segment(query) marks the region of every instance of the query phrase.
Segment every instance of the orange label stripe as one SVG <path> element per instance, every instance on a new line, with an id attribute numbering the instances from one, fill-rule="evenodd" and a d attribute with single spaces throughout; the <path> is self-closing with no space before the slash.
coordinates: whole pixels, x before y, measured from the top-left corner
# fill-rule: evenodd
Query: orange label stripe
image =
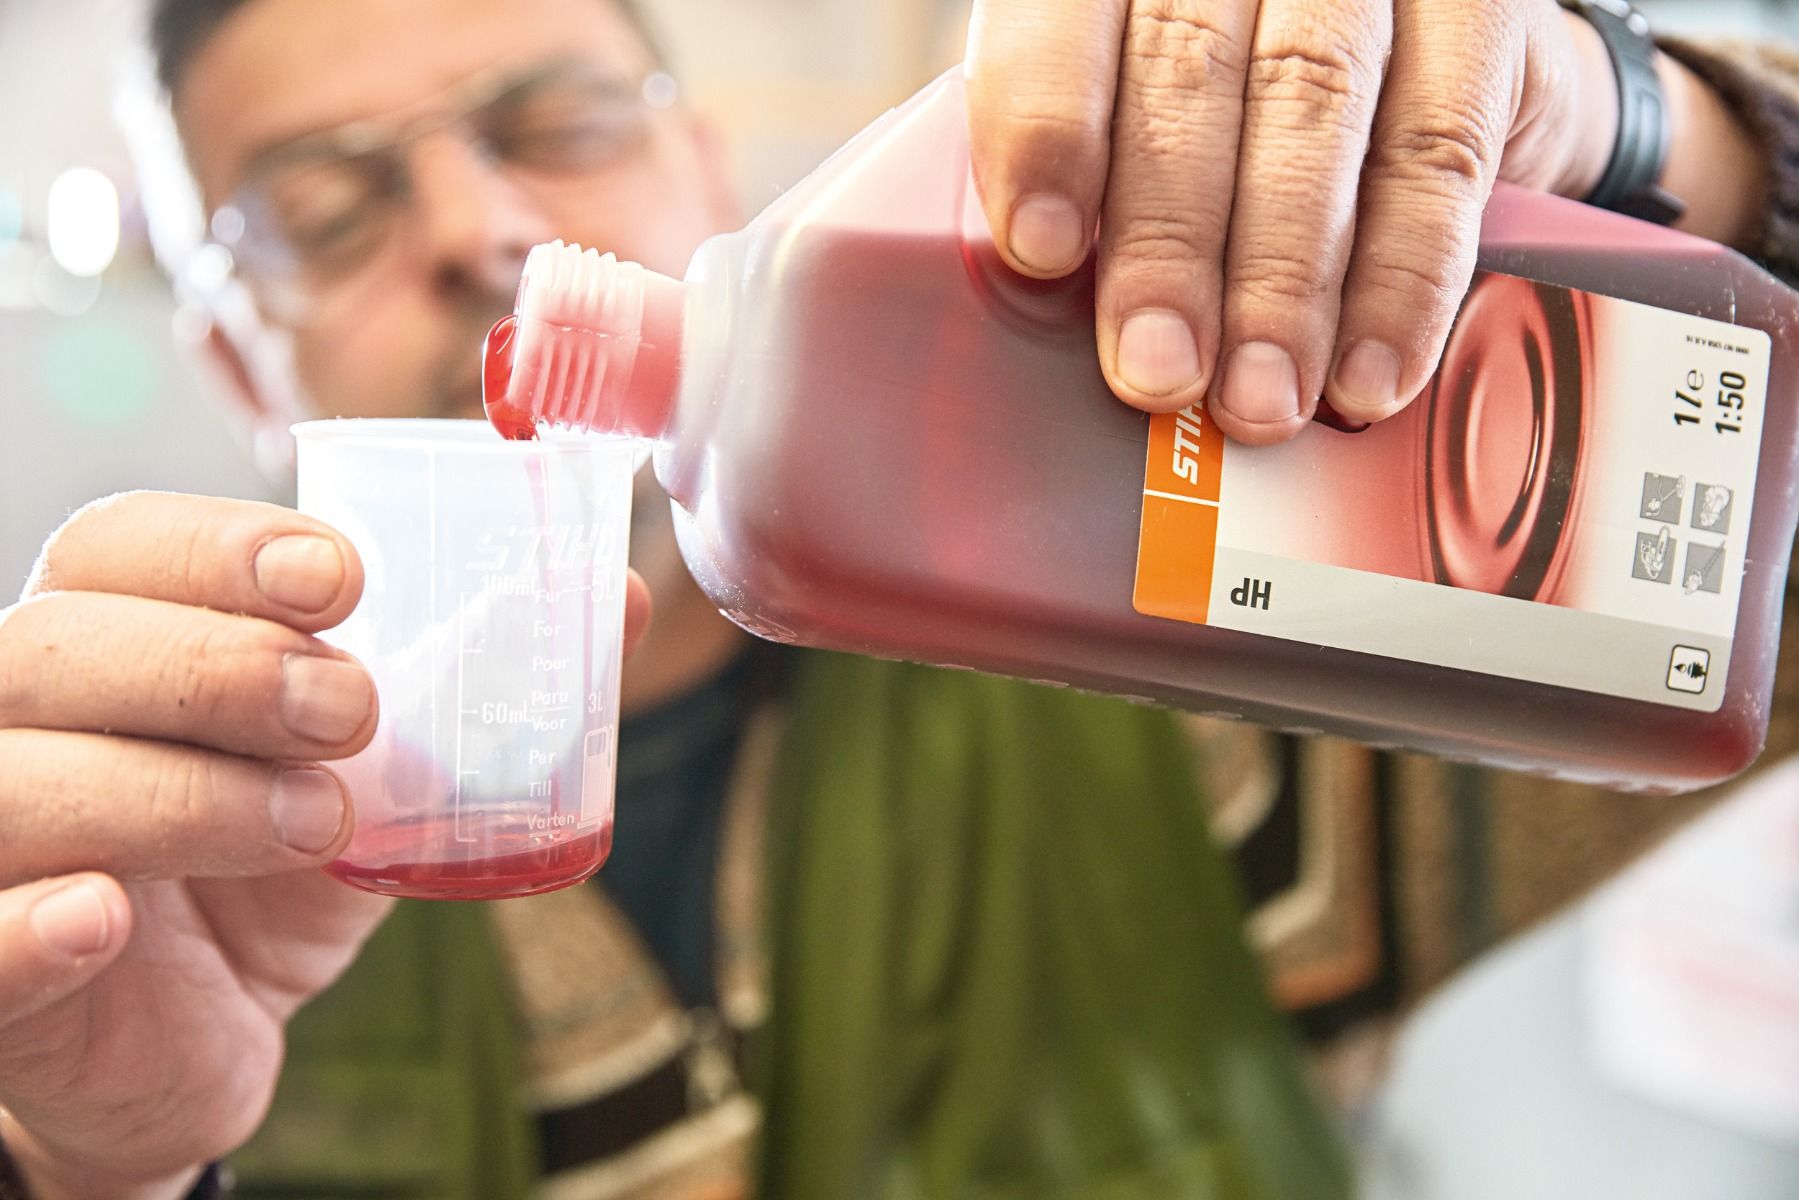
<path id="1" fill-rule="evenodd" d="M 1207 622 L 1216 548 L 1224 437 L 1210 425 L 1202 408 L 1189 408 L 1178 413 L 1157 415 L 1151 418 L 1133 607 L 1140 613 L 1203 624 Z"/>

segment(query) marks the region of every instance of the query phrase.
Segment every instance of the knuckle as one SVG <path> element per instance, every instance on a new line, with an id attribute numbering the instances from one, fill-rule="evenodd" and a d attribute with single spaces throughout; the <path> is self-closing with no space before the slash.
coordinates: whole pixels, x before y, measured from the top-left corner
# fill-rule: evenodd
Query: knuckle
<path id="1" fill-rule="evenodd" d="M 29 710 L 31 697 L 35 692 L 34 681 L 27 678 L 36 672 L 27 662 L 32 657 L 19 643 L 24 639 L 23 627 L 31 618 L 27 610 L 34 601 L 25 601 L 0 611 L 0 728 L 21 724 Z"/>
<path id="2" fill-rule="evenodd" d="M 174 708 L 191 710 L 193 722 L 206 725 L 233 716 L 233 708 L 243 702 L 242 691 L 236 682 L 279 661 L 279 650 L 273 645 L 274 639 L 265 633 L 244 631 L 232 620 L 215 618 L 205 621 L 198 630 L 174 637 L 162 660 L 159 690 Z"/>
<path id="3" fill-rule="evenodd" d="M 1379 144 L 1375 168 L 1401 178 L 1415 180 L 1456 194 L 1476 189 L 1485 182 L 1490 164 L 1495 160 L 1496 138 L 1488 123 L 1472 112 L 1447 107 L 1417 115 L 1399 123 Z"/>
<path id="4" fill-rule="evenodd" d="M 169 746 L 158 750 L 150 767 L 143 809 L 150 827 L 168 834 L 198 828 L 207 815 L 215 789 L 214 769 L 208 758 Z"/>
<path id="5" fill-rule="evenodd" d="M 1286 308 L 1315 305 L 1325 299 L 1332 288 L 1320 269 L 1322 262 L 1308 262 L 1301 257 L 1279 252 L 1247 253 L 1236 262 L 1230 281 L 1230 291 L 1254 302 Z"/>
<path id="6" fill-rule="evenodd" d="M 1464 290 L 1455 256 L 1426 253 L 1402 256 L 1390 254 L 1377 257 L 1365 265 L 1364 286 L 1381 298 L 1380 308 L 1386 311 L 1402 310 L 1432 321 L 1454 309 Z"/>
<path id="7" fill-rule="evenodd" d="M 1352 56 L 1339 50 L 1326 51 L 1290 46 L 1253 55 L 1247 69 L 1246 98 L 1250 103 L 1290 113 L 1295 123 L 1340 125 L 1348 123 L 1353 112 L 1362 107 L 1367 89 L 1364 70 Z"/>
<path id="8" fill-rule="evenodd" d="M 1110 113 L 1095 106 L 1046 100 L 1041 103 L 1025 98 L 1008 102 L 999 119 L 1006 131 L 1002 142 L 995 144 L 994 161 L 1027 164 L 1034 174 L 1048 168 L 1052 173 L 1095 167 L 1109 135 Z"/>
<path id="9" fill-rule="evenodd" d="M 32 596 L 5 610 L 0 610 L 0 727 L 24 724 L 34 711 L 50 670 L 58 666 L 58 648 L 78 632 L 71 605 L 65 596 L 51 593 Z"/>
<path id="10" fill-rule="evenodd" d="M 11 886 L 74 866 L 73 858 L 82 851 L 75 834 L 82 826 L 82 813 L 93 785 L 96 765 L 101 776 L 108 774 L 104 766 L 60 740 L 31 730 L 0 729 L 0 848 L 0 886 Z"/>
<path id="11" fill-rule="evenodd" d="M 14 885 L 20 881 L 16 850 L 21 845 L 25 831 L 22 827 L 26 821 L 26 797 L 59 795 L 44 788 L 37 764 L 28 754 L 29 739 L 19 731 L 0 729 L 0 846 L 8 847 L 8 853 L 0 854 L 0 887 Z"/>
<path id="12" fill-rule="evenodd" d="M 1114 265 L 1128 265 L 1138 263 L 1168 264 L 1194 260 L 1201 252 L 1199 230 L 1192 222 L 1170 218 L 1145 216 L 1133 219 L 1120 226 L 1112 236 L 1109 255 Z"/>
<path id="13" fill-rule="evenodd" d="M 999 123 L 1017 136 L 1032 139 L 1087 143 L 1102 140 L 1107 136 L 1111 118 L 1110 104 L 1084 90 L 1069 88 L 1066 80 L 1045 80 L 1041 87 L 1016 87 L 999 102 L 997 113 Z"/>
<path id="14" fill-rule="evenodd" d="M 224 524 L 216 519 L 201 518 L 167 522 L 157 533 L 162 546 L 157 567 L 162 577 L 162 594 L 197 604 L 215 603 L 219 589 L 213 585 L 217 572 L 212 568 L 222 547 L 232 544 Z"/>
<path id="15" fill-rule="evenodd" d="M 1248 55 L 1246 46 L 1217 26 L 1212 6 L 1196 0 L 1140 0 L 1132 5 L 1126 36 L 1126 53 L 1131 68 L 1125 73 L 1146 88 L 1192 92 L 1241 83 Z"/>

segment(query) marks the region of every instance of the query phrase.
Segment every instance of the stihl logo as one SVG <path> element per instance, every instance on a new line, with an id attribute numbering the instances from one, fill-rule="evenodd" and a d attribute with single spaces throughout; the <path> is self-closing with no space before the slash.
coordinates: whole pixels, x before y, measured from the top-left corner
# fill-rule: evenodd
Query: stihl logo
<path id="1" fill-rule="evenodd" d="M 1203 437 L 1202 419 L 1196 408 L 1190 407 L 1176 415 L 1172 467 L 1175 474 L 1192 485 L 1198 486 L 1200 482 L 1200 464 L 1197 457 Z"/>

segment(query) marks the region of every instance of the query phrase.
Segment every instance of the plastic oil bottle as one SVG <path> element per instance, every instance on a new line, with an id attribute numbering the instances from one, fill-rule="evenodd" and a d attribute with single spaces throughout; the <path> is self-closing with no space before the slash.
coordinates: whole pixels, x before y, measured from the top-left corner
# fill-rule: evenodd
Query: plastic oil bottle
<path id="1" fill-rule="evenodd" d="M 546 424 L 656 439 L 655 473 L 673 501 L 681 550 L 696 579 L 725 614 L 763 638 L 1020 676 L 1632 790 L 1681 790 L 1720 781 L 1751 764 L 1764 742 L 1796 503 L 1794 483 L 1799 297 L 1743 257 L 1706 241 L 1551 197 L 1502 187 L 1486 211 L 1479 267 L 1438 374 L 1406 413 L 1357 433 L 1316 424 L 1288 445 L 1254 448 L 1226 443 L 1201 410 L 1150 418 L 1113 398 L 1096 363 L 1090 271 L 1049 284 L 1012 274 L 994 251 L 970 178 L 961 76 L 952 72 L 872 126 L 742 231 L 706 242 L 681 282 L 572 246 L 539 247 L 528 262 L 517 313 L 489 338 L 489 415 L 514 437 Z"/>

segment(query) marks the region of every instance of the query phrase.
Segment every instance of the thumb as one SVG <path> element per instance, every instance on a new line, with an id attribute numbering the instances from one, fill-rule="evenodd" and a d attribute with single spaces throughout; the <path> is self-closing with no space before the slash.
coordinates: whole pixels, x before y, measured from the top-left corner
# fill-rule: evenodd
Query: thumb
<path id="1" fill-rule="evenodd" d="M 122 887 L 112 878 L 94 872 L 39 881 L 0 891 L 0 1031 L 68 996 L 89 982 L 116 957 L 128 939 L 132 910 Z"/>

